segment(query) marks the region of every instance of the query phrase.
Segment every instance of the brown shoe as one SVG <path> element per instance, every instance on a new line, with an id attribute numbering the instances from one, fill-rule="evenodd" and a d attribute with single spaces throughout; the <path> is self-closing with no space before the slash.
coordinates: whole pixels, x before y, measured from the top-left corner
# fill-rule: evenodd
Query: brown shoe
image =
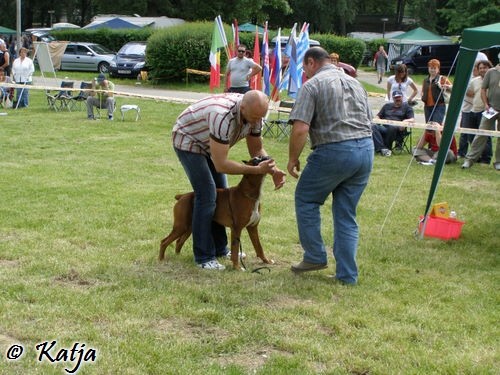
<path id="1" fill-rule="evenodd" d="M 293 272 L 297 273 L 313 271 L 324 269 L 328 267 L 327 263 L 310 263 L 308 262 L 302 261 L 299 263 L 291 266 L 292 273 Z"/>

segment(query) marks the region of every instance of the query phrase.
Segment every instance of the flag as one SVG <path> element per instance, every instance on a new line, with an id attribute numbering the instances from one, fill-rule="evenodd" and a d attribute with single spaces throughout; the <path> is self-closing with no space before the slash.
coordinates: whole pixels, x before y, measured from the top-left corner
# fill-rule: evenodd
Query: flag
<path id="1" fill-rule="evenodd" d="M 239 38 L 239 31 L 238 26 L 237 19 L 234 19 L 232 26 L 233 39 L 230 48 L 231 58 L 236 56 L 237 54 L 237 49 L 240 43 Z"/>
<path id="2" fill-rule="evenodd" d="M 300 33 L 298 38 L 297 47 L 297 74 L 298 80 L 297 78 L 298 87 L 297 91 L 302 87 L 303 79 L 303 60 L 306 52 L 310 46 L 308 28 L 309 30 L 309 24 L 305 22 Z"/>
<path id="3" fill-rule="evenodd" d="M 299 88 L 298 64 L 297 57 L 297 46 L 295 38 L 291 38 L 290 43 L 289 57 L 288 70 L 288 95 L 295 98 Z"/>
<path id="4" fill-rule="evenodd" d="M 211 67 L 210 68 L 210 89 L 212 92 L 214 88 L 220 88 L 220 48 L 227 47 L 227 41 L 220 16 L 220 15 L 215 18 L 215 22 L 209 59 Z"/>
<path id="5" fill-rule="evenodd" d="M 266 20 L 263 39 L 262 50 L 262 56 L 263 78 L 263 85 L 264 89 L 263 90 L 266 95 L 270 97 L 270 74 L 269 55 L 268 32 L 268 23 Z"/>
<path id="6" fill-rule="evenodd" d="M 273 53 L 273 59 L 271 67 L 271 73 L 270 71 L 271 76 L 270 80 L 273 86 L 271 98 L 274 102 L 279 100 L 279 94 L 280 90 L 279 89 L 281 81 L 281 69 L 282 65 L 281 46 L 281 28 L 279 28 L 276 39 L 277 41 L 274 48 Z"/>
<path id="7" fill-rule="evenodd" d="M 295 23 L 291 30 L 289 38 L 287 44 L 284 49 L 283 54 L 289 59 L 292 53 L 292 41 L 296 41 L 296 28 L 297 24 Z M 280 91 L 284 89 L 288 89 L 290 77 L 290 69 L 289 60 L 284 71 L 282 78 L 278 91 Z M 285 66 L 283 58 L 282 60 L 282 64 Z M 279 45 L 281 49 L 281 41 Z"/>
<path id="8" fill-rule="evenodd" d="M 253 58 L 254 62 L 260 65 L 260 52 L 259 41 L 258 26 L 256 26 L 256 31 L 254 43 Z M 260 71 L 259 73 L 255 75 L 251 78 L 250 87 L 253 89 L 257 90 L 261 90 L 262 88 L 262 74 Z"/>

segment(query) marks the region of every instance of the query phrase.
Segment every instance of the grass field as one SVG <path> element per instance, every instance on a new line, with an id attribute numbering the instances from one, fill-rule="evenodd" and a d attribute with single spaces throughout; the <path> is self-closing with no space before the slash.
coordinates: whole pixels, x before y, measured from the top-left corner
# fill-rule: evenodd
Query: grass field
<path id="1" fill-rule="evenodd" d="M 171 229 L 174 195 L 189 190 L 189 183 L 171 147 L 170 134 L 175 118 L 185 105 L 136 100 L 143 112 L 141 121 L 87 121 L 85 111 L 55 113 L 48 110 L 42 93 L 32 91 L 30 109 L 10 110 L 0 120 L 0 374 L 61 374 L 78 369 L 80 374 L 464 374 L 499 374 L 499 343 L 499 175 L 491 166 L 475 165 L 465 172 L 458 163 L 445 167 L 435 202 L 447 201 L 465 223 L 460 240 L 417 239 L 414 234 L 426 201 L 434 167 L 418 166 L 407 153 L 389 158 L 376 157 L 370 183 L 359 205 L 360 243 L 358 252 L 359 284 L 353 288 L 333 283 L 334 259 L 330 257 L 330 269 L 299 276 L 290 273 L 290 265 L 302 259 L 296 228 L 293 197 L 296 182 L 291 176 L 283 189 L 274 192 L 270 178 L 265 182 L 260 236 L 266 252 L 276 263 L 261 275 L 250 271 L 259 266 L 246 233 L 242 237 L 248 271 L 205 272 L 195 267 L 189 239 L 180 255 L 167 248 L 167 262 L 157 262 L 159 242 Z M 287 142 L 265 138 L 265 148 L 284 169 L 287 161 Z M 324 241 L 333 245 L 329 200 L 322 209 Z M 243 142 L 232 149 L 230 156 L 234 161 L 248 158 Z M 24 354 L 15 361 L 15 346 L 22 345 Z M 230 175 L 231 185 L 240 179 Z"/>

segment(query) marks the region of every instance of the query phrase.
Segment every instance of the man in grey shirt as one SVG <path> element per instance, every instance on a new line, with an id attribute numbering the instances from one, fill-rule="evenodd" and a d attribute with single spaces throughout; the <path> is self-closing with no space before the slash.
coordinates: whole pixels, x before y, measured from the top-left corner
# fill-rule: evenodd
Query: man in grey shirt
<path id="1" fill-rule="evenodd" d="M 335 278 L 345 284 L 356 284 L 358 275 L 356 257 L 358 241 L 358 226 L 356 220 L 356 207 L 367 184 L 372 168 L 374 153 L 374 147 L 371 135 L 371 113 L 366 92 L 358 81 L 335 68 L 331 63 L 328 53 L 322 47 L 313 47 L 306 51 L 303 62 L 304 71 L 309 79 L 300 90 L 295 104 L 290 115 L 293 125 L 289 143 L 289 158 L 287 170 L 296 179 L 300 170 L 300 156 L 309 136 L 312 150 L 297 185 L 295 193 L 295 206 L 299 237 L 304 252 L 302 261 L 292 266 L 292 272 L 299 273 L 327 268 L 327 255 L 321 234 L 320 208 L 329 195 L 333 196 L 332 208 L 334 228 L 333 254 L 336 261 L 336 269 Z"/>
<path id="2" fill-rule="evenodd" d="M 252 77 L 262 71 L 262 67 L 249 58 L 245 57 L 246 45 L 239 45 L 237 51 L 237 56 L 233 58 L 228 62 L 225 75 L 226 82 L 225 87 L 227 87 L 227 80 L 230 79 L 230 86 L 227 92 L 234 92 L 243 94 L 250 90 L 249 81 Z"/>

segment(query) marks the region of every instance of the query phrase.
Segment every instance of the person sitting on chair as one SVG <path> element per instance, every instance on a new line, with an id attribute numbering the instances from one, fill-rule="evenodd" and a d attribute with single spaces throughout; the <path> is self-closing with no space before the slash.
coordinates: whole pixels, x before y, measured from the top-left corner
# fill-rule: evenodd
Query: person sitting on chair
<path id="1" fill-rule="evenodd" d="M 373 136 L 376 152 L 380 151 L 383 156 L 390 156 L 390 151 L 393 147 L 393 143 L 396 142 L 396 148 L 402 148 L 403 140 L 406 133 L 406 127 L 401 126 L 401 127 L 389 125 L 378 125 L 374 124 L 372 127 Z M 397 121 L 414 122 L 414 112 L 411 106 L 407 103 L 403 101 L 403 92 L 396 90 L 392 93 L 393 101 L 385 104 L 383 106 L 375 117 L 375 120 L 380 119 Z M 377 139 L 379 139 L 382 138 L 384 147 L 380 147 L 377 151 Z"/>
<path id="2" fill-rule="evenodd" d="M 440 148 L 442 133 L 442 126 L 436 122 L 431 122 L 429 123 L 439 127 L 439 130 L 426 129 L 415 148 L 413 150 L 413 155 L 418 162 L 425 165 L 432 165 L 436 162 Z M 457 144 L 454 136 L 453 135 L 450 147 L 447 152 L 445 163 L 447 164 L 456 162 L 458 154 Z M 429 147 L 425 148 L 426 144 Z"/>
<path id="3" fill-rule="evenodd" d="M 86 100 L 87 108 L 87 115 L 89 120 L 94 120 L 94 112 L 93 107 L 95 106 L 101 109 L 107 109 L 108 113 L 108 119 L 113 121 L 113 114 L 115 106 L 115 100 L 113 96 L 114 84 L 110 81 L 106 79 L 105 75 L 101 73 L 94 81 L 92 84 L 92 90 L 104 90 L 107 92 L 99 91 L 90 91 L 89 95 Z"/>

